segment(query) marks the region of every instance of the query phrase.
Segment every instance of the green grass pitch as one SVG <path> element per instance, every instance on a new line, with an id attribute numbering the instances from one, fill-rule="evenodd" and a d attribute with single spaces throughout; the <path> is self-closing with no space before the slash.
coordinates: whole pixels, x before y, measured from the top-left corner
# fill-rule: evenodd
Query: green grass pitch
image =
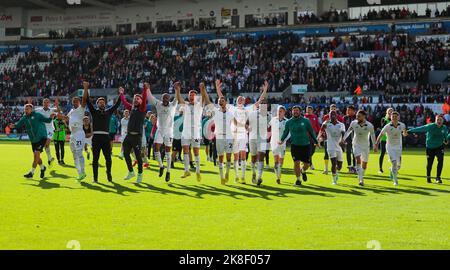
<path id="1" fill-rule="evenodd" d="M 446 157 L 443 173 L 444 184 L 427 184 L 425 180 L 425 160 L 424 149 L 404 151 L 402 166 L 399 177 L 400 186 L 394 187 L 389 179 L 388 169 L 390 165 L 386 157 L 384 175 L 377 174 L 378 154 L 371 154 L 365 187 L 358 187 L 356 176 L 341 173 L 338 186 L 331 186 L 331 175 L 323 176 L 323 149 L 314 155 L 315 171 L 309 171 L 309 181 L 302 187 L 293 187 L 292 162 L 288 152 L 281 185 L 276 185 L 273 170 L 265 170 L 263 187 L 251 186 L 251 173 L 247 172 L 247 185 L 235 184 L 233 169 L 227 186 L 220 185 L 217 168 L 206 162 L 202 151 L 203 180 L 198 184 L 194 174 L 187 180 L 180 179 L 183 164 L 178 163 L 172 173 L 172 180 L 170 184 L 165 183 L 163 178 L 158 178 L 156 162 L 152 160 L 150 169 L 145 170 L 144 182 L 139 185 L 121 180 L 126 174 L 125 162 L 116 158 L 120 148 L 114 147 L 113 174 L 116 183 L 111 184 L 106 181 L 104 167 L 100 168 L 99 184 L 91 184 L 92 168 L 87 160 L 88 178 L 81 184 L 75 180 L 75 169 L 54 164 L 43 181 L 38 181 L 38 172 L 33 181 L 24 179 L 22 175 L 29 171 L 32 156 L 30 143 L 2 143 L 0 159 L 0 249 L 66 249 L 69 240 L 77 240 L 81 249 L 367 249 L 369 243 L 376 243 L 380 249 L 450 249 L 450 159 Z M 66 146 L 66 164 L 74 165 L 70 150 Z M 44 152 L 43 161 L 48 162 Z"/>

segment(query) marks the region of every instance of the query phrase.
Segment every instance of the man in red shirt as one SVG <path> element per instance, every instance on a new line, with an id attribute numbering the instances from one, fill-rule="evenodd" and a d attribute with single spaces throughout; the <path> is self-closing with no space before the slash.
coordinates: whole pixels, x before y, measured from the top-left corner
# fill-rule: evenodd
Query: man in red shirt
<path id="1" fill-rule="evenodd" d="M 315 135 L 317 136 L 318 132 L 319 133 L 321 126 L 320 126 L 318 117 L 314 114 L 313 107 L 311 106 L 307 106 L 306 108 L 306 112 L 304 115 L 305 118 L 309 119 L 310 123 L 311 122 Z M 315 151 L 315 148 L 314 143 L 312 143 L 310 144 L 311 148 L 310 152 L 311 154 L 311 158 L 310 156 L 311 162 L 311 169 L 314 170 L 313 162 L 312 161 L 312 157 Z"/>
<path id="2" fill-rule="evenodd" d="M 324 161 L 324 174 L 328 174 L 328 167 L 329 159 L 328 152 L 325 150 Z M 326 150 L 326 145 L 327 141 L 326 140 L 326 134 L 324 130 L 321 130 L 324 144 L 323 146 Z M 342 123 L 344 123 L 344 119 L 343 116 L 338 113 L 337 114 L 337 120 Z M 336 111 L 337 113 L 337 108 L 336 104 L 331 104 L 329 110 L 332 111 Z M 329 113 L 328 113 L 324 115 L 322 119 L 322 123 L 328 120 L 329 118 Z"/>

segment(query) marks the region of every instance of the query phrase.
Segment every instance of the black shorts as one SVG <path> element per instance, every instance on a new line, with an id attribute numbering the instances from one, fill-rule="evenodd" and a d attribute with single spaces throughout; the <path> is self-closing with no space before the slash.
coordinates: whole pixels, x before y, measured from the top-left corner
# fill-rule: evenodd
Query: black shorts
<path id="1" fill-rule="evenodd" d="M 110 141 L 114 141 L 115 139 L 115 137 L 116 133 L 109 133 L 109 135 Z"/>
<path id="2" fill-rule="evenodd" d="M 205 146 L 209 146 L 210 144 L 210 140 L 205 138 L 204 139 L 203 141 Z"/>
<path id="3" fill-rule="evenodd" d="M 181 152 L 182 150 L 181 139 L 173 139 L 172 150 L 177 152 Z"/>
<path id="4" fill-rule="evenodd" d="M 33 153 L 37 151 L 40 151 L 38 152 L 42 153 L 44 148 L 47 141 L 47 138 L 45 138 L 41 139 L 39 142 L 33 143 L 32 144 L 32 149 Z"/>
<path id="5" fill-rule="evenodd" d="M 311 154 L 311 149 L 310 145 L 305 145 L 303 146 L 291 144 L 291 154 L 294 161 L 294 162 L 299 161 L 306 163 L 311 163 L 311 157 L 310 152 Z"/>

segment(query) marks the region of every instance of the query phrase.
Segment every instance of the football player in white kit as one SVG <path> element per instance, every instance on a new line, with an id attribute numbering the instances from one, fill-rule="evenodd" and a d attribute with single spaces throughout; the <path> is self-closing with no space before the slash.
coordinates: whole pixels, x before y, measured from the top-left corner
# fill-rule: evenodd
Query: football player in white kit
<path id="1" fill-rule="evenodd" d="M 399 113 L 395 111 L 391 115 L 391 122 L 385 125 L 382 129 L 378 137 L 375 145 L 375 149 L 377 149 L 383 135 L 386 134 L 386 150 L 392 165 L 390 169 L 390 177 L 396 187 L 398 184 L 398 171 L 400 168 L 401 159 L 402 151 L 402 135 L 407 137 L 406 129 L 406 125 L 399 121 Z"/>
<path id="2" fill-rule="evenodd" d="M 202 117 L 204 104 L 203 95 L 197 98 L 197 91 L 193 90 L 190 90 L 188 96 L 188 103 L 181 97 L 181 86 L 180 82 L 176 82 L 174 86 L 178 103 L 183 109 L 184 120 L 183 121 L 183 130 L 181 136 L 181 144 L 183 149 L 184 157 L 183 161 L 184 163 L 184 174 L 182 178 L 188 177 L 191 175 L 189 171 L 190 167 L 190 146 L 193 149 L 196 166 L 196 175 L 197 181 L 201 182 L 200 165 L 200 144 L 202 136 Z M 207 92 L 204 83 L 200 83 L 199 87 L 201 92 Z"/>
<path id="3" fill-rule="evenodd" d="M 214 107 L 215 108 L 209 108 L 213 113 L 213 119 L 215 128 L 214 132 L 216 139 L 216 146 L 217 154 L 219 158 L 219 171 L 221 180 L 221 184 L 226 184 L 229 180 L 229 173 L 231 165 L 231 157 L 233 150 L 233 146 L 234 140 L 231 125 L 234 119 L 234 112 L 232 109 L 233 107 L 228 105 L 225 96 L 218 96 L 218 105 L 216 108 L 211 101 L 206 91 L 202 91 L 201 93 L 206 105 Z M 226 167 L 226 172 L 224 176 L 223 169 L 223 163 L 225 153 L 227 162 Z M 221 87 L 221 82 L 218 80 L 216 80 L 216 87 Z"/>
<path id="4" fill-rule="evenodd" d="M 269 124 L 270 124 L 272 130 L 272 134 L 270 140 L 270 145 L 274 159 L 275 165 L 274 169 L 277 179 L 276 181 L 279 185 L 281 182 L 281 171 L 286 150 L 286 141 L 290 138 L 290 134 L 286 139 L 280 146 L 278 143 L 284 131 L 287 119 L 285 118 L 286 108 L 283 106 L 278 106 L 276 116 L 271 119 Z"/>
<path id="5" fill-rule="evenodd" d="M 343 161 L 343 152 L 341 147 L 344 143 L 342 139 L 345 132 L 345 125 L 337 120 L 337 115 L 336 111 L 330 111 L 329 115 L 329 119 L 324 122 L 322 126 L 321 130 L 318 135 L 319 140 L 323 140 L 322 134 L 322 130 L 326 131 L 327 145 L 327 149 L 328 155 L 331 160 L 332 182 L 333 185 L 336 185 L 338 180 L 338 171 L 340 171 L 342 167 Z"/>
<path id="6" fill-rule="evenodd" d="M 156 108 L 157 116 L 157 130 L 154 136 L 155 137 L 154 141 L 155 149 L 154 148 L 155 157 L 158 162 L 160 168 L 159 175 L 160 178 L 163 174 L 164 170 L 164 166 L 162 162 L 161 154 L 160 149 L 163 144 L 165 145 L 165 154 L 167 165 L 167 170 L 165 180 L 166 182 L 170 181 L 171 155 L 171 151 L 173 140 L 174 117 L 177 107 L 178 103 L 177 98 L 170 102 L 170 95 L 166 93 L 162 95 L 162 100 L 159 100 L 154 97 L 150 90 L 149 100 L 151 104 Z"/>
<path id="7" fill-rule="evenodd" d="M 48 159 L 48 163 L 50 167 L 55 159 L 51 156 L 50 144 L 53 137 L 54 129 L 53 122 L 49 122 L 51 123 L 45 123 L 45 125 L 47 132 L 47 140 L 45 146 L 45 151 L 47 155 Z M 55 100 L 55 108 L 50 108 L 50 99 L 44 97 L 43 102 L 43 107 L 39 108 L 35 110 L 38 114 L 39 113 L 47 118 L 50 118 L 50 116 L 58 111 L 58 102 L 59 101 Z"/>
<path id="8" fill-rule="evenodd" d="M 246 161 L 248 138 L 248 133 L 247 126 L 248 118 L 249 114 L 260 101 L 263 96 L 264 98 L 265 92 L 263 92 L 258 101 L 250 106 L 245 107 L 245 97 L 239 96 L 236 101 L 236 106 L 228 105 L 234 112 L 234 120 L 232 121 L 233 141 L 234 164 L 235 174 L 235 182 L 238 183 L 239 181 L 239 161 L 241 168 L 241 183 L 245 184 Z M 216 90 L 219 97 L 224 97 L 222 90 L 222 85 L 220 81 L 216 79 Z"/>
<path id="9" fill-rule="evenodd" d="M 376 141 L 375 136 L 374 127 L 371 123 L 366 120 L 366 112 L 360 109 L 357 113 L 356 120 L 352 121 L 349 127 L 344 136 L 343 140 L 345 141 L 348 136 L 354 131 L 353 144 L 353 151 L 357 164 L 356 168 L 358 176 L 359 184 L 360 186 L 364 186 L 364 175 L 367 165 L 369 157 L 370 149 L 370 138 L 375 146 Z M 374 151 L 377 152 L 377 150 L 374 146 Z"/>
<path id="10" fill-rule="evenodd" d="M 121 143 L 121 151 L 119 157 L 121 159 L 125 158 L 124 157 L 123 150 L 123 142 L 127 134 L 127 131 L 129 119 L 129 110 L 127 110 L 125 109 L 123 113 L 123 117 L 120 121 L 121 133 L 120 141 Z"/>
<path id="11" fill-rule="evenodd" d="M 270 120 L 268 113 L 268 107 L 267 100 L 264 98 L 269 86 L 269 82 L 265 81 L 263 87 L 263 93 L 262 93 L 259 101 L 255 105 L 255 109 L 249 113 L 249 148 L 251 157 L 252 177 L 252 183 L 259 185 L 261 185 L 262 181 L 262 176 L 264 165 L 264 159 L 267 149 L 268 127 Z M 256 164 L 258 173 L 257 176 L 255 170 Z"/>
<path id="12" fill-rule="evenodd" d="M 88 95 L 88 91 L 84 91 L 84 93 L 80 105 L 80 101 L 79 97 L 73 97 L 72 102 L 73 107 L 67 115 L 69 122 L 69 128 L 71 132 L 70 139 L 70 148 L 72 152 L 74 158 L 75 166 L 77 170 L 78 174 L 77 180 L 79 181 L 83 180 L 86 176 L 85 169 L 85 163 L 83 153 L 84 148 L 85 144 L 85 134 L 83 128 L 83 118 L 84 118 Z M 87 89 L 89 86 L 89 82 L 83 81 L 83 88 Z"/>

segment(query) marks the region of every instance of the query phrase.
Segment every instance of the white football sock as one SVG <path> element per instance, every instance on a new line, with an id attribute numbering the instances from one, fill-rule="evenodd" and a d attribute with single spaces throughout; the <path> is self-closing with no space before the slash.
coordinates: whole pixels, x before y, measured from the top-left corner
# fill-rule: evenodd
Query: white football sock
<path id="1" fill-rule="evenodd" d="M 170 173 L 171 163 L 171 157 L 172 159 L 171 154 L 171 152 L 167 152 L 165 153 L 167 164 L 167 172 Z"/>
<path id="2" fill-rule="evenodd" d="M 189 154 L 184 154 L 184 166 L 185 172 L 188 172 L 189 171 L 189 167 L 190 163 Z"/>
<path id="3" fill-rule="evenodd" d="M 219 168 L 220 178 L 223 179 L 224 179 L 223 168 L 223 162 L 219 162 Z"/>
<path id="4" fill-rule="evenodd" d="M 256 174 L 256 163 L 251 162 L 253 163 L 251 163 L 252 174 Z"/>
<path id="5" fill-rule="evenodd" d="M 234 166 L 235 174 L 235 178 L 238 178 L 239 170 L 238 161 L 234 161 Z"/>
<path id="6" fill-rule="evenodd" d="M 245 179 L 246 168 L 247 164 L 245 160 L 242 160 L 241 162 L 242 178 Z"/>
<path id="7" fill-rule="evenodd" d="M 193 158 L 195 158 L 196 166 L 196 173 L 200 173 L 200 156 L 198 155 Z"/>
<path id="8" fill-rule="evenodd" d="M 48 148 L 45 148 L 45 151 L 47 155 L 48 159 L 48 160 L 52 160 L 53 158 L 51 154 L 51 152 L 50 147 L 46 147 Z"/>
<path id="9" fill-rule="evenodd" d="M 160 168 L 164 167 L 163 166 L 162 160 L 161 157 L 161 153 L 158 151 L 154 153 L 155 155 L 155 157 L 158 163 Z"/>
<path id="10" fill-rule="evenodd" d="M 230 174 L 229 173 L 231 166 L 231 162 L 229 161 L 227 161 L 226 166 L 226 174 Z"/>
<path id="11" fill-rule="evenodd" d="M 30 171 L 33 175 L 35 171 L 35 168 L 33 166 Z"/>
<path id="12" fill-rule="evenodd" d="M 257 178 L 260 179 L 262 178 L 262 174 L 263 170 L 264 162 L 258 162 L 258 174 Z"/>

